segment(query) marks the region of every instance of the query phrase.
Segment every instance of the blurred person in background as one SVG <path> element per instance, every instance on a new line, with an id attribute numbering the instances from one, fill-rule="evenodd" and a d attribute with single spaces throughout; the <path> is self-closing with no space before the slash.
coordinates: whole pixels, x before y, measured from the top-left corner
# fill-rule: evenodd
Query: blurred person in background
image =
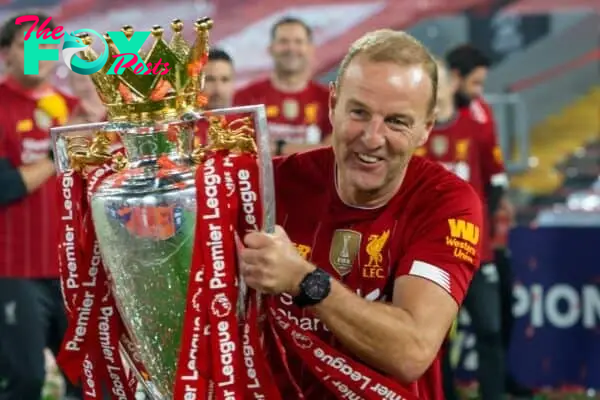
<path id="1" fill-rule="evenodd" d="M 76 99 L 66 95 L 51 86 L 50 82 L 55 66 L 55 61 L 39 61 L 39 73 L 35 75 L 24 75 L 24 33 L 31 25 L 16 25 L 16 16 L 4 22 L 0 29 L 0 48 L 6 59 L 6 74 L 0 84 L 0 185 L 0 299 L 0 400 L 29 400 L 40 399 L 46 375 L 44 349 L 48 348 L 57 356 L 67 324 L 60 286 L 57 252 L 59 238 L 56 236 L 58 215 L 54 164 L 50 156 L 51 143 L 49 127 L 66 124 L 77 105 Z M 67 383 L 67 399 L 81 399 L 79 390 Z M 41 48 L 54 48 L 57 46 L 41 44 Z M 37 14 L 42 22 L 48 17 Z M 51 31 L 54 27 L 51 21 L 47 26 Z"/>
<path id="2" fill-rule="evenodd" d="M 461 82 L 455 77 L 450 77 L 444 62 L 438 61 L 439 80 L 436 123 L 427 143 L 419 150 L 423 156 L 439 163 L 473 186 L 488 210 L 479 239 L 482 243 L 480 268 L 475 275 L 465 299 L 464 306 L 470 314 L 473 328 L 477 339 L 476 346 L 479 356 L 478 379 L 480 383 L 481 398 L 488 400 L 499 400 L 505 397 L 505 365 L 502 341 L 499 277 L 494 260 L 490 223 L 506 187 L 507 179 L 502 160 L 497 154 L 498 146 L 495 135 L 487 130 L 489 126 L 481 123 L 473 118 L 469 113 L 463 113 L 456 107 L 454 98 Z M 445 370 L 447 398 L 457 398 L 453 392 L 453 377 L 447 361 Z"/>
<path id="3" fill-rule="evenodd" d="M 482 52 L 470 45 L 466 44 L 451 50 L 446 56 L 446 61 L 452 77 L 456 84 L 454 99 L 459 112 L 477 121 L 484 126 L 484 132 L 494 137 L 487 140 L 498 140 L 495 122 L 491 106 L 483 99 L 484 87 L 491 62 Z M 495 231 L 506 231 L 506 225 L 514 224 L 514 208 L 505 193 L 500 199 L 497 208 L 492 216 L 491 225 L 495 249 L 495 263 L 499 274 L 502 323 L 502 341 L 504 349 L 508 353 L 514 320 L 512 309 L 514 301 L 512 289 L 513 285 L 513 276 L 511 268 L 506 234 L 499 242 Z M 511 375 L 507 373 L 506 380 L 506 389 L 510 394 L 518 396 L 532 396 L 532 391 L 518 383 Z M 494 154 L 495 159 L 502 157 L 501 149 L 497 147 Z"/>
<path id="4" fill-rule="evenodd" d="M 94 83 L 89 75 L 83 75 L 72 72 L 68 73 L 68 81 L 72 94 L 79 100 L 78 109 L 75 117 L 70 120 L 70 124 L 89 123 L 105 121 L 106 119 L 106 110 L 96 90 Z"/>
<path id="5" fill-rule="evenodd" d="M 233 61 L 228 53 L 220 49 L 211 49 L 208 56 L 208 60 L 203 69 L 204 77 L 205 75 L 204 92 L 208 102 L 206 107 L 208 110 L 232 107 L 235 90 L 235 73 Z"/>
<path id="6" fill-rule="evenodd" d="M 210 49 L 207 62 L 203 69 L 204 79 L 204 86 L 203 93 L 206 97 L 207 103 L 205 110 L 209 111 L 211 110 L 232 107 L 235 88 L 235 72 L 233 60 L 229 54 L 223 50 L 215 48 L 216 49 Z M 205 143 L 208 126 L 208 120 L 202 119 L 197 124 L 195 133 L 196 145 Z M 226 119 L 232 121 L 239 117 L 235 115 L 228 115 Z"/>
<path id="7" fill-rule="evenodd" d="M 311 63 L 314 51 L 312 30 L 305 22 L 296 18 L 286 17 L 276 22 L 271 29 L 271 40 L 269 51 L 274 61 L 274 70 L 269 78 L 255 82 L 237 92 L 233 104 L 242 105 L 265 104 L 270 132 L 273 139 L 276 154 L 289 154 L 318 147 L 324 142 L 329 142 L 328 138 L 331 132 L 331 125 L 328 118 L 329 100 L 329 90 L 311 79 L 312 75 Z"/>

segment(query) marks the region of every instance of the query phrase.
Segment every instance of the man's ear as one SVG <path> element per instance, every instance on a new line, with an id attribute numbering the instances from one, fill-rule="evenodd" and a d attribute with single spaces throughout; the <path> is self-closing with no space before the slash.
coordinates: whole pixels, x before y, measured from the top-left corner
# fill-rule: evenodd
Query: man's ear
<path id="1" fill-rule="evenodd" d="M 329 116 L 330 122 L 333 127 L 334 111 L 338 100 L 337 97 L 337 88 L 335 82 L 330 82 L 329 87 Z"/>
<path id="2" fill-rule="evenodd" d="M 7 67 L 8 65 L 10 60 L 9 53 L 9 49 L 10 47 L 6 46 L 8 47 L 2 48 L 0 50 L 0 61 L 2 61 Z"/>
<path id="3" fill-rule="evenodd" d="M 450 75 L 449 77 L 451 82 L 454 82 L 454 84 L 459 84 L 461 80 L 462 77 L 459 70 L 455 68 L 450 70 Z"/>
<path id="4" fill-rule="evenodd" d="M 267 47 L 267 51 L 270 56 L 273 57 L 273 46 L 271 41 Z"/>
<path id="5" fill-rule="evenodd" d="M 428 118 L 425 123 L 425 131 L 421 138 L 419 139 L 418 144 L 419 147 L 425 145 L 433 128 L 434 128 L 436 120 L 437 120 L 437 107 L 435 107 Z"/>

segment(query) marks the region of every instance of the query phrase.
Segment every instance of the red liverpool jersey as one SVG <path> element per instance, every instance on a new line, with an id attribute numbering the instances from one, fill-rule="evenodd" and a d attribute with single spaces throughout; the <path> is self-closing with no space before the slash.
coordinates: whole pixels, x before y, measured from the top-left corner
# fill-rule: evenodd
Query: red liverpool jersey
<path id="1" fill-rule="evenodd" d="M 56 178 L 51 178 L 31 194 L 9 205 L 0 207 L 0 277 L 54 278 L 58 277 L 57 249 L 58 245 L 57 230 L 58 210 L 56 200 Z M 7 158 L 15 168 L 34 163 L 48 156 L 51 146 L 49 127 L 65 124 L 77 104 L 76 100 L 52 88 L 31 92 L 21 88 L 14 82 L 7 80 L 0 84 L 0 157 Z"/>
<path id="2" fill-rule="evenodd" d="M 461 113 L 466 115 L 485 126 L 486 130 L 495 134 L 495 121 L 493 117 L 493 112 L 490 105 L 481 98 L 478 98 L 471 101 L 467 107 L 462 107 L 460 110 Z"/>
<path id="3" fill-rule="evenodd" d="M 418 154 L 422 155 L 433 161 L 438 162 L 461 178 L 470 183 L 483 201 L 487 205 L 487 189 L 489 185 L 496 185 L 506 178 L 500 149 L 497 143 L 495 134 L 489 130 L 489 125 L 479 123 L 468 114 L 460 112 L 449 122 L 436 125 L 424 147 L 419 150 Z M 487 211 L 484 216 L 484 230 L 481 259 L 485 262 L 493 260 L 493 254 L 490 235 L 491 235 L 489 217 Z"/>
<path id="4" fill-rule="evenodd" d="M 401 189 L 386 206 L 375 209 L 356 208 L 344 204 L 338 196 L 335 186 L 333 150 L 329 147 L 291 156 L 277 161 L 275 168 L 277 222 L 282 225 L 300 253 L 309 261 L 327 271 L 362 297 L 370 301 L 391 301 L 394 279 L 406 275 L 418 276 L 431 281 L 443 288 L 460 306 L 479 261 L 479 231 L 482 217 L 481 202 L 470 186 L 438 165 L 420 157 L 414 157 L 409 164 Z M 302 310 L 294 306 L 289 295 L 283 294 L 276 299 L 277 312 L 288 317 L 305 331 L 312 331 L 339 350 L 345 351 L 319 319 L 308 310 Z M 421 400 L 443 400 L 439 355 L 423 376 L 405 387 Z M 288 362 L 291 374 L 298 382 L 307 400 L 328 400 L 334 398 L 289 351 Z M 283 389 L 283 398 L 292 400 L 296 398 L 282 367 L 274 366 L 278 386 Z"/>
<path id="5" fill-rule="evenodd" d="M 282 92 L 273 86 L 271 80 L 267 79 L 251 84 L 237 93 L 234 100 L 236 106 L 264 104 L 266 108 L 270 134 L 273 140 L 281 139 L 291 143 L 318 144 L 332 132 L 328 114 L 329 93 L 327 88 L 311 80 L 302 91 L 290 93 Z"/>

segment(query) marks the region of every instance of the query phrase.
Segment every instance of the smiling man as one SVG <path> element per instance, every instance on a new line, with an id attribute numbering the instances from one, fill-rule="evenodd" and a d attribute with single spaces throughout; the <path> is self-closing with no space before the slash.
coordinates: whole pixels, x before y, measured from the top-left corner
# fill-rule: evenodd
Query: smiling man
<path id="1" fill-rule="evenodd" d="M 327 88 L 312 80 L 312 72 L 311 63 L 314 51 L 312 30 L 309 25 L 297 18 L 285 17 L 275 23 L 271 30 L 271 42 L 268 50 L 274 61 L 274 70 L 270 77 L 253 83 L 236 93 L 234 105 L 247 105 L 262 104 L 266 106 L 270 134 L 274 141 L 274 149 L 277 154 L 288 154 L 317 147 L 332 133 L 328 117 L 328 92 Z"/>
<path id="2" fill-rule="evenodd" d="M 330 119 L 333 127 L 332 146 L 290 156 L 275 162 L 278 228 L 274 234 L 250 233 L 243 239 L 247 247 L 242 252 L 242 272 L 247 284 L 255 289 L 276 295 L 274 305 L 276 314 L 288 319 L 354 360 L 359 358 L 370 370 L 390 377 L 420 400 L 443 400 L 439 355 L 439 349 L 463 300 L 479 261 L 479 240 L 483 206 L 470 185 L 442 167 L 412 154 L 425 143 L 434 124 L 437 86 L 437 69 L 435 61 L 423 45 L 406 33 L 381 29 L 367 34 L 354 43 L 341 64 L 338 78 L 330 93 Z M 337 398 L 323 383 L 327 379 L 316 377 L 301 359 L 306 341 L 286 348 L 284 363 L 272 358 L 277 381 L 284 399 L 328 399 Z"/>

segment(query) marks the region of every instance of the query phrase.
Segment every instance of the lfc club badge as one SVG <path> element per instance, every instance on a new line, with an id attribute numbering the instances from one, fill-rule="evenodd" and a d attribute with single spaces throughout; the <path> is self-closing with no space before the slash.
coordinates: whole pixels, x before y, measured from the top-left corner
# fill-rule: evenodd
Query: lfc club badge
<path id="1" fill-rule="evenodd" d="M 431 139 L 431 149 L 432 151 L 436 156 L 440 157 L 444 155 L 448 152 L 448 146 L 449 148 L 448 140 L 446 137 L 437 135 L 438 136 L 433 136 Z"/>
<path id="2" fill-rule="evenodd" d="M 330 263 L 339 274 L 342 277 L 348 274 L 352 269 L 355 260 L 359 252 L 362 234 L 360 232 L 344 229 L 339 229 L 334 232 L 330 249 Z"/>
<path id="3" fill-rule="evenodd" d="M 390 236 L 390 230 L 386 230 L 380 234 L 373 234 L 369 236 L 365 250 L 369 258 L 367 264 L 364 265 L 362 269 L 362 276 L 365 278 L 376 279 L 383 279 L 387 276 L 384 272 L 385 266 L 383 252 L 385 246 Z"/>
<path id="4" fill-rule="evenodd" d="M 282 108 L 282 112 L 284 117 L 289 120 L 293 120 L 297 118 L 299 115 L 300 107 L 298 103 L 295 99 L 286 99 L 283 101 Z"/>

